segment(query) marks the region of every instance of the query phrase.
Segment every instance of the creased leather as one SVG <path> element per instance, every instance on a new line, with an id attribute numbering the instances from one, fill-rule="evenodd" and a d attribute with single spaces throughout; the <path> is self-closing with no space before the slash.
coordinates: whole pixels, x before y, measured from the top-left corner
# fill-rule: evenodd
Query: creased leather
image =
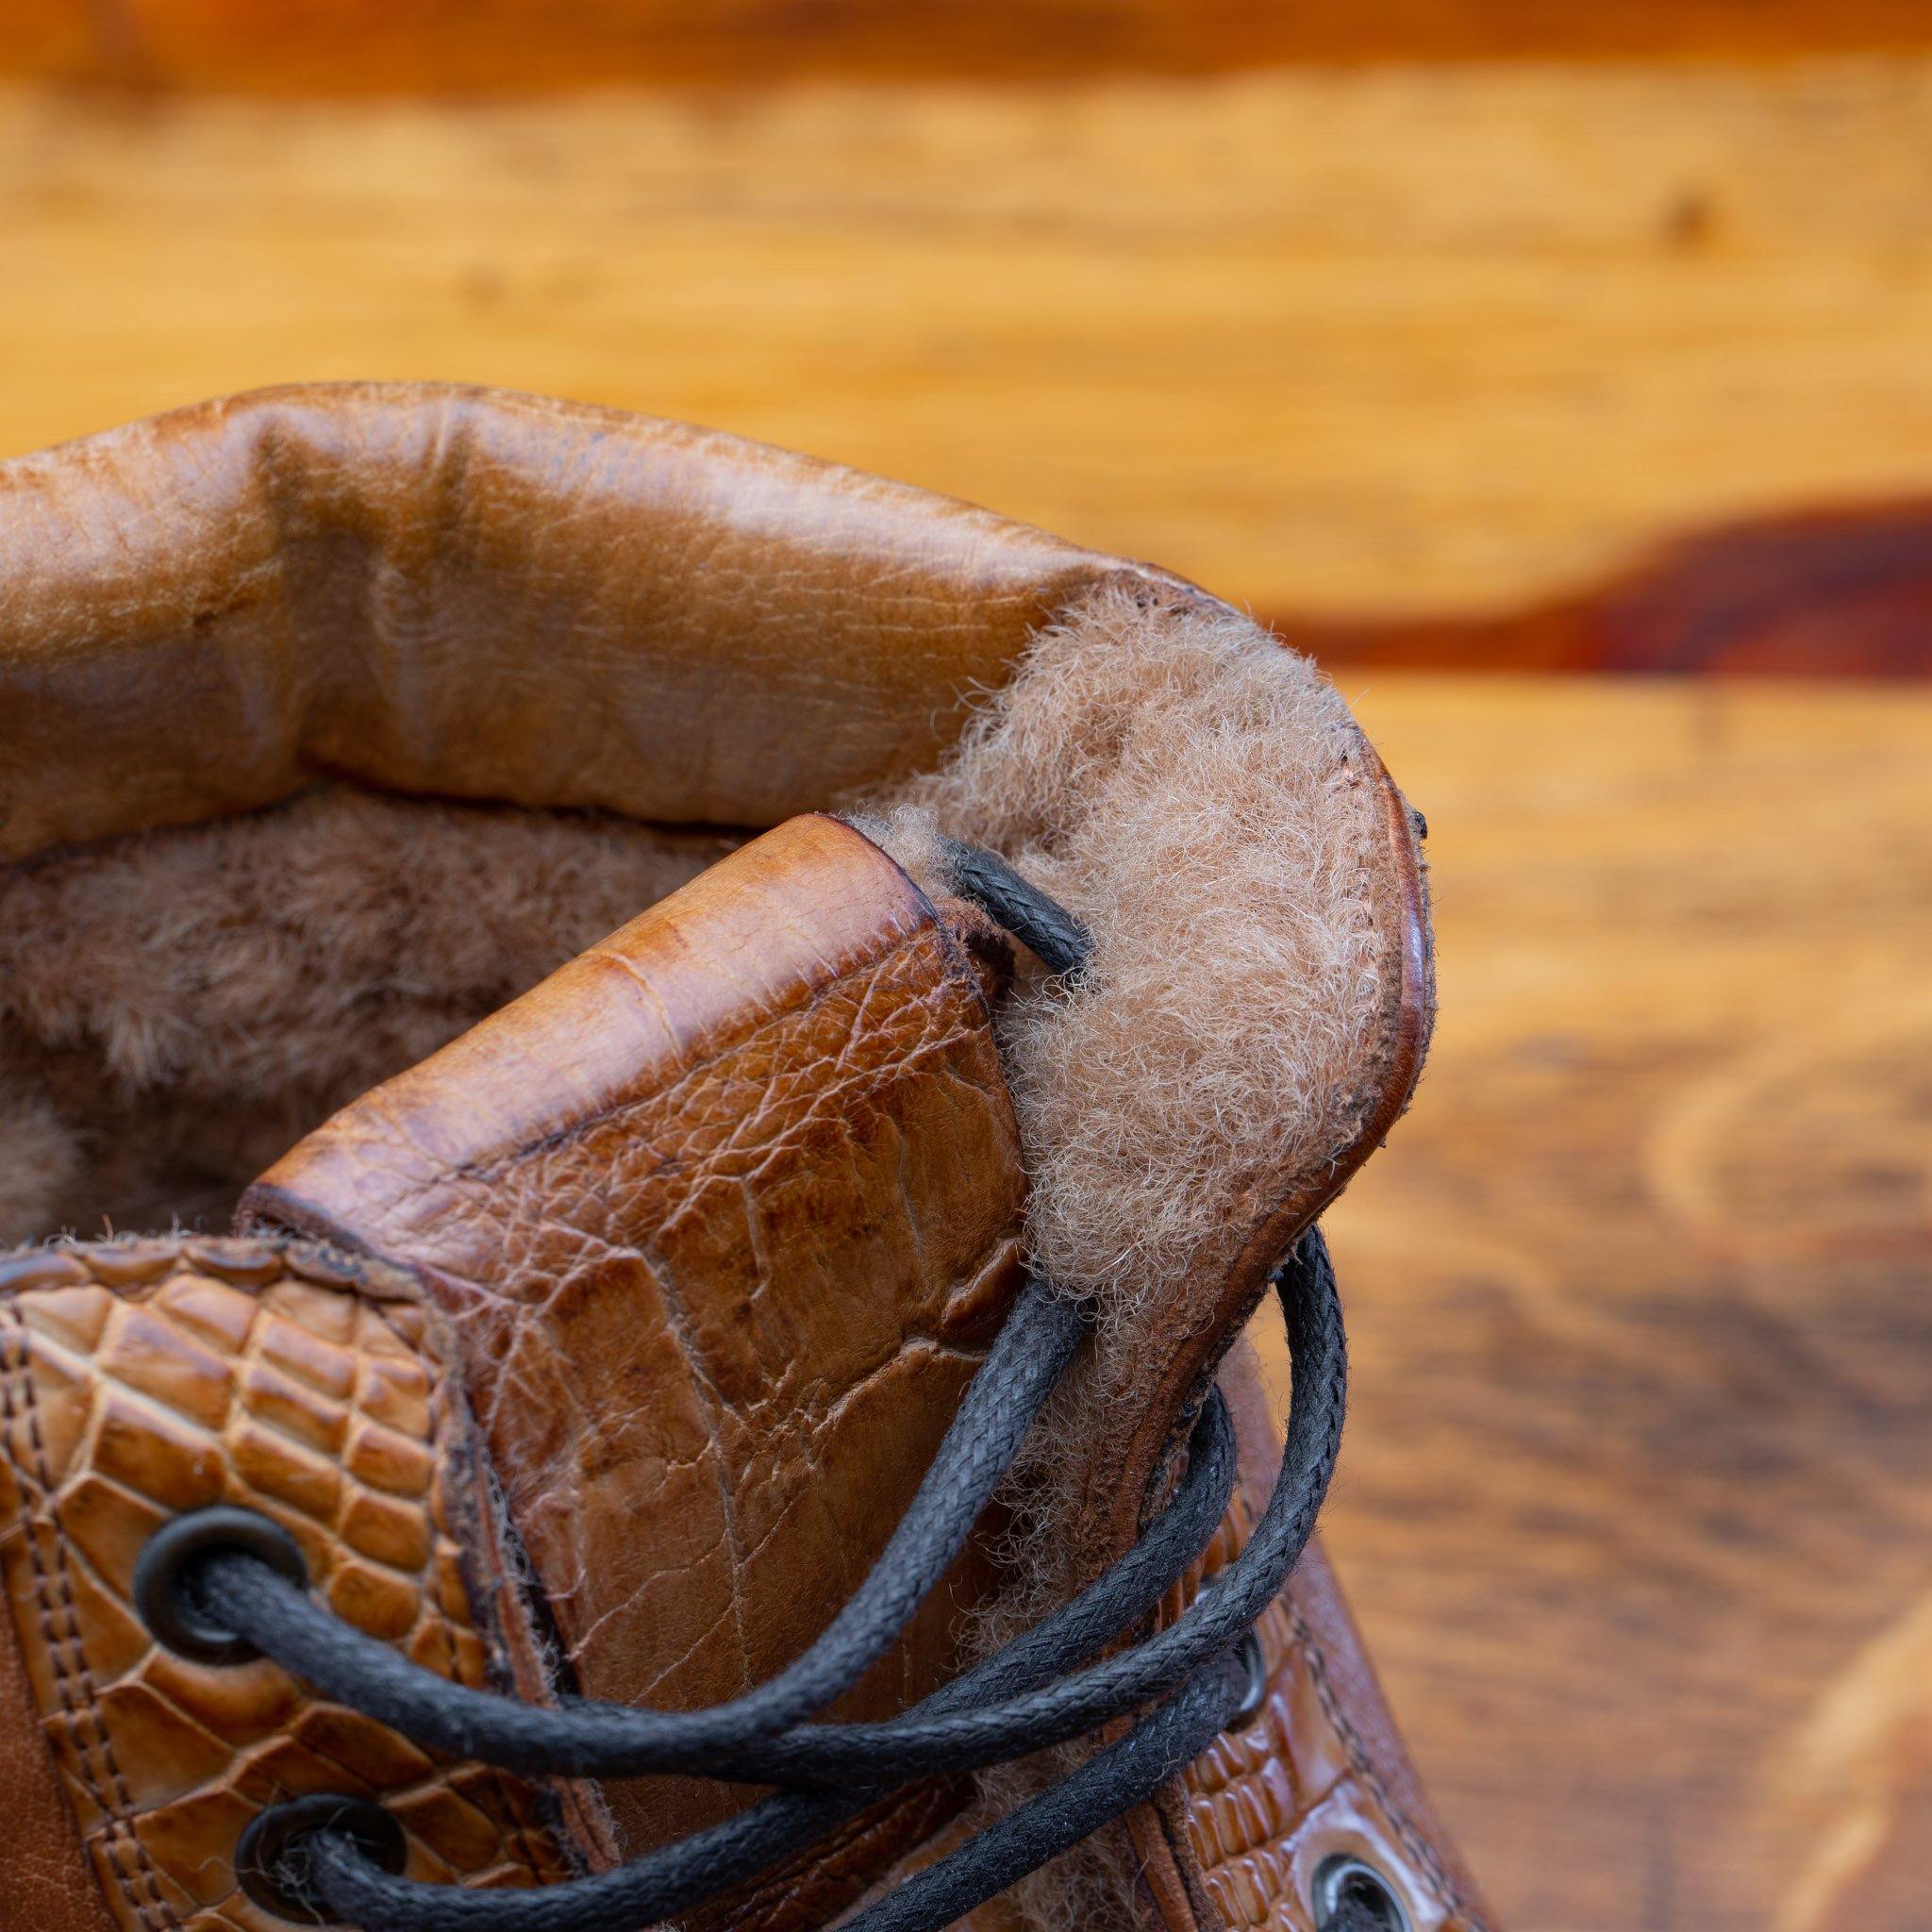
<path id="1" fill-rule="evenodd" d="M 985 1001 L 972 965 L 918 890 L 874 845 L 838 821 L 808 816 L 745 847 L 422 1067 L 378 1089 L 284 1158 L 244 1202 L 244 1213 L 309 1230 L 413 1267 L 457 1325 L 472 1403 L 575 1684 L 596 1696 L 681 1708 L 738 1694 L 788 1663 L 862 1578 L 907 1504 L 1015 1288 L 1024 1168 Z M 691 1780 L 651 1779 L 606 1788 L 615 1838 L 587 1854 L 635 1853 L 733 1809 L 745 1794 Z M 898 1651 L 876 1666 L 845 1707 L 878 1715 L 936 1686 L 953 1656 L 952 1628 L 979 1570 L 930 1597 Z"/>
<path id="2" fill-rule="evenodd" d="M 0 858 L 267 805 L 325 775 L 397 791 L 542 806 L 605 807 L 639 818 L 765 826 L 931 758 L 964 721 L 966 692 L 1004 678 L 1032 627 L 1083 589 L 1111 575 L 1159 575 L 925 492 L 712 431 L 550 399 L 427 384 L 290 387 L 198 406 L 0 465 L 0 670 L 8 720 L 0 741 Z"/>

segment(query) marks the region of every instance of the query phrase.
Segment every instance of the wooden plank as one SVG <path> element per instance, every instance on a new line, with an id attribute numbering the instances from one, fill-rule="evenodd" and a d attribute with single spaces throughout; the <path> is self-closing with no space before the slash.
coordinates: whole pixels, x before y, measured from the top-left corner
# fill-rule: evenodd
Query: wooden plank
<path id="1" fill-rule="evenodd" d="M 1689 526 L 1794 508 L 1932 495 L 1932 241 L 1924 191 L 1932 141 L 1932 58 L 1748 70 L 1464 69 L 1032 88 L 803 88 L 755 95 L 624 94 L 518 107 L 166 101 L 118 107 L 57 92 L 0 89 L 0 451 L 16 452 L 210 393 L 294 377 L 441 376 L 534 388 L 712 422 L 974 497 L 1098 544 L 1157 558 L 1276 618 L 1487 611 L 1565 593 Z"/>
<path id="2" fill-rule="evenodd" d="M 1917 0 L 1612 0 L 1588 7 L 1552 7 L 1543 0 L 713 0 L 700 8 L 680 0 L 14 0 L 0 50 L 0 72 L 39 77 L 275 92 L 492 92 L 691 81 L 724 85 L 812 77 L 1063 78 L 1122 74 L 1196 75 L 1297 62 L 1774 55 L 1926 45 L 1932 27 Z"/>
<path id="3" fill-rule="evenodd" d="M 1325 1533 L 1433 1790 L 1516 1932 L 1924 1932 L 1932 1879 L 1932 696 L 1819 689 L 1388 677 L 1359 694 L 1363 720 L 1428 821 L 1442 972 L 1440 1037 L 1413 1111 L 1327 1221 L 1352 1320 L 1354 1413 Z M 1278 1379 L 1285 1373 L 1277 1324 L 1256 1328 Z"/>

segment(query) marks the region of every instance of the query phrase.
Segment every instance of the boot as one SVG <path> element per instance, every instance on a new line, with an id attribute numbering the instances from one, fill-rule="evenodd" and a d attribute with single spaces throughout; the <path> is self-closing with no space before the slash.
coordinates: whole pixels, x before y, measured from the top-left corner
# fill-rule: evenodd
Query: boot
<path id="1" fill-rule="evenodd" d="M 1201 1932 L 1473 1932 L 1492 1923 L 1428 1811 L 1311 1529 L 1336 1456 L 1345 1383 L 1339 1307 L 1315 1219 L 1405 1108 L 1424 1058 L 1433 994 L 1418 819 L 1311 665 L 1189 583 L 918 491 L 684 425 L 525 397 L 425 386 L 292 388 L 192 408 L 0 468 L 0 1932 L 235 1932 L 338 1922 L 377 1932 L 625 1932 L 638 1928 Z M 1289 1327 L 1295 1387 L 1284 1444 L 1240 1336 L 1264 1297 Z"/>

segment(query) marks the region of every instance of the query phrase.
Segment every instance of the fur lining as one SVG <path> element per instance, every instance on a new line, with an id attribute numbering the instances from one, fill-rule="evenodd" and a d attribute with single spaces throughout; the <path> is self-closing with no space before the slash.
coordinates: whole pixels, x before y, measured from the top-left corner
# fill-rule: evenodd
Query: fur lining
<path id="1" fill-rule="evenodd" d="M 71 1228 L 224 1226 L 239 1191 L 300 1136 L 379 1081 L 419 1060 L 724 855 L 738 840 L 720 834 L 663 830 L 591 814 L 556 814 L 397 799 L 331 785 L 262 813 L 62 852 L 0 873 L 0 1248 Z"/>
<path id="2" fill-rule="evenodd" d="M 991 847 L 1083 919 L 1094 941 L 1087 975 L 1073 992 L 1037 973 L 1018 983 L 998 1022 L 1029 1168 L 1028 1249 L 1043 1278 L 1095 1304 L 1102 1323 L 1094 1356 L 1057 1394 L 1006 1484 L 1010 1586 L 988 1608 L 977 1637 L 982 1655 L 1029 1626 L 1091 1578 L 1091 1549 L 1074 1529 L 1086 1501 L 1068 1445 L 1124 1441 L 1142 1410 L 1149 1329 L 1182 1316 L 1186 1291 L 1225 1266 L 1286 1175 L 1318 1173 L 1341 1160 L 1363 1129 L 1388 996 L 1371 892 L 1376 828 L 1357 726 L 1313 664 L 1227 608 L 1141 587 L 1104 589 L 1039 638 L 1015 679 L 988 699 L 941 769 L 903 785 L 863 825 L 934 893 L 947 890 L 934 831 Z M 1103 1831 L 1014 1889 L 1024 1917 L 1054 1932 L 1096 1932 L 1141 1924 L 1124 1835 Z M 982 1818 L 999 1817 L 1081 1761 L 1077 1744 L 977 1775 Z"/>
<path id="3" fill-rule="evenodd" d="M 1341 699 L 1308 661 L 1228 608 L 1143 589 L 1108 588 L 1038 637 L 1018 677 L 988 700 L 941 768 L 903 784 L 882 818 L 860 820 L 932 892 L 945 890 L 932 830 L 991 847 L 1084 919 L 1095 941 L 1086 982 L 1072 995 L 1035 975 L 1003 1011 L 1002 1044 L 1027 1151 L 1030 1250 L 1043 1276 L 1114 1316 L 1142 1321 L 1171 1300 L 1231 1232 L 1245 1233 L 1263 1186 L 1338 1159 L 1358 1135 L 1371 1097 L 1361 1086 L 1381 1008 L 1379 950 L 1364 855 L 1374 829 L 1358 764 L 1358 733 Z"/>
<path id="4" fill-rule="evenodd" d="M 1033 1179 L 1028 1239 L 1041 1272 L 1067 1291 L 1141 1320 L 1171 1300 L 1273 1177 L 1334 1159 L 1359 1130 L 1366 1049 L 1380 1018 L 1377 953 L 1365 876 L 1368 809 L 1346 707 L 1308 663 L 1226 608 L 1141 585 L 1100 591 L 1039 635 L 1014 680 L 985 702 L 942 766 L 869 799 L 864 824 L 939 895 L 930 828 L 994 847 L 1081 914 L 1095 935 L 1094 969 L 1078 995 L 1024 976 L 1000 1019 Z M 432 1050 L 729 850 L 738 835 L 666 830 L 607 817 L 406 800 L 331 785 L 262 813 L 62 852 L 0 873 L 0 1242 L 88 1222 L 214 1219 L 240 1186 L 334 1108 Z"/>

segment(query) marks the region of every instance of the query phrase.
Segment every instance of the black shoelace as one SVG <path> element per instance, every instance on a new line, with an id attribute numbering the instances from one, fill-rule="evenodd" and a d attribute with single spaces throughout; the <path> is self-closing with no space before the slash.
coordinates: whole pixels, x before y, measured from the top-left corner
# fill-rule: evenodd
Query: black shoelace
<path id="1" fill-rule="evenodd" d="M 1193 1424 L 1179 1483 L 1133 1549 L 1057 1612 L 900 1716 L 873 1724 L 809 1721 L 884 1655 L 958 1556 L 1087 1331 L 1080 1306 L 1029 1279 L 973 1382 L 911 1504 L 867 1578 L 814 1643 L 781 1674 L 739 1698 L 701 1710 L 669 1713 L 574 1697 L 548 1707 L 453 1684 L 347 1624 L 311 1599 L 292 1541 L 266 1520 L 234 1508 L 198 1512 L 162 1529 L 144 1557 L 135 1593 L 158 1636 L 207 1659 L 265 1655 L 325 1696 L 387 1724 L 425 1749 L 536 1777 L 677 1774 L 775 1787 L 773 1793 L 722 1823 L 606 1872 L 531 1890 L 479 1890 L 404 1879 L 402 1830 L 378 1806 L 346 1796 L 299 1799 L 261 1813 L 238 1846 L 237 1867 L 253 1897 L 286 1917 L 386 1932 L 636 1932 L 747 1881 L 913 1781 L 1026 1757 L 1138 1712 L 1141 1720 L 1115 1742 L 845 1923 L 852 1932 L 936 1932 L 1157 1791 L 1229 1726 L 1252 1719 L 1266 1687 L 1254 1623 L 1279 1591 L 1310 1535 L 1337 1458 L 1345 1398 L 1345 1341 L 1333 1272 L 1319 1230 L 1309 1229 L 1273 1279 L 1286 1318 L 1293 1374 L 1286 1449 L 1274 1491 L 1246 1545 L 1170 1626 L 1103 1657 L 1120 1636 L 1141 1627 L 1205 1550 L 1226 1511 L 1237 1471 L 1233 1427 L 1219 1390 L 1210 1390 Z M 954 883 L 1063 976 L 1084 969 L 1087 936 L 1074 919 L 991 855 L 951 847 Z"/>

